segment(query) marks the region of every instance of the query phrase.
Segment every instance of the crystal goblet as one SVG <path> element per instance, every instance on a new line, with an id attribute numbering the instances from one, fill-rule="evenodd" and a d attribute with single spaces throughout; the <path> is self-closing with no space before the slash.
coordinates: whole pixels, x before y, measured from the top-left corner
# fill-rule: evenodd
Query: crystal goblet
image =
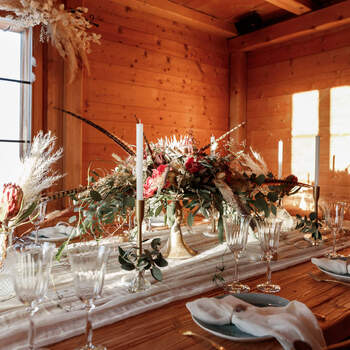
<path id="1" fill-rule="evenodd" d="M 257 289 L 263 292 L 270 293 L 275 293 L 280 291 L 280 286 L 276 285 L 271 282 L 271 260 L 273 256 L 277 251 L 279 240 L 280 230 L 281 232 L 282 220 L 275 218 L 267 218 L 263 219 L 258 219 L 256 220 L 258 236 L 259 243 L 264 255 L 267 265 L 267 270 L 266 274 L 267 280 L 263 283 L 258 285 Z"/>
<path id="2" fill-rule="evenodd" d="M 32 223 L 33 223 L 35 231 L 35 244 L 39 244 L 38 235 L 39 230 L 41 223 L 45 220 L 47 202 L 44 201 L 39 203 L 29 218 Z"/>
<path id="3" fill-rule="evenodd" d="M 100 295 L 103 287 L 106 265 L 110 251 L 109 247 L 101 245 L 91 245 L 85 244 L 68 248 L 68 257 L 70 264 L 74 283 L 75 293 L 86 306 L 87 311 L 86 318 L 86 344 L 82 347 L 81 347 L 76 350 L 106 350 L 106 347 L 99 345 L 93 345 L 92 341 L 93 335 L 93 330 L 91 316 L 92 312 L 95 307 L 94 302 L 96 298 Z"/>
<path id="4" fill-rule="evenodd" d="M 38 304 L 45 296 L 47 292 L 49 283 L 49 279 L 55 247 L 55 245 L 46 242 L 40 246 L 34 244 L 28 245 L 14 245 L 8 249 L 8 253 L 14 289 L 19 300 L 28 307 L 30 325 L 28 337 L 28 350 L 45 350 L 42 348 L 39 349 L 35 347 L 35 330 L 33 318 L 35 314 L 39 309 Z"/>
<path id="5" fill-rule="evenodd" d="M 345 208 L 344 203 L 340 202 L 336 202 L 332 203 L 328 203 L 330 204 L 328 206 L 329 210 L 327 214 L 326 219 L 327 224 L 331 229 L 333 241 L 332 252 L 328 254 L 328 257 L 333 259 L 338 258 L 342 256 L 336 252 L 336 244 L 337 236 L 339 232 L 342 228 L 344 216 L 344 210 Z"/>
<path id="6" fill-rule="evenodd" d="M 226 242 L 232 253 L 234 257 L 234 272 L 233 279 L 232 283 L 226 285 L 226 289 L 231 292 L 237 293 L 248 292 L 251 290 L 247 285 L 240 283 L 238 273 L 238 263 L 240 255 L 245 249 L 247 244 L 249 224 L 252 217 L 245 215 L 241 215 L 236 212 L 234 213 L 228 213 L 224 215 L 224 226 L 225 230 Z"/>

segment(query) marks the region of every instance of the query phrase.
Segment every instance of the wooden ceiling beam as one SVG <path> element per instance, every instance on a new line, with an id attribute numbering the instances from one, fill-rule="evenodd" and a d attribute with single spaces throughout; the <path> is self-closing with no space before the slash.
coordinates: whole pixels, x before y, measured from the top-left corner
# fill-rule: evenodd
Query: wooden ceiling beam
<path id="1" fill-rule="evenodd" d="M 350 1 L 346 1 L 322 9 L 305 14 L 302 16 L 270 26 L 254 32 L 229 40 L 229 51 L 250 51 L 304 36 L 309 34 L 334 28 L 350 23 Z"/>
<path id="2" fill-rule="evenodd" d="M 113 0 L 116 2 L 124 6 L 146 13 L 182 23 L 202 30 L 208 32 L 228 38 L 230 38 L 238 35 L 234 24 L 222 21 L 210 16 L 166 0 Z"/>
<path id="3" fill-rule="evenodd" d="M 269 3 L 270 3 L 275 6 L 283 9 L 294 14 L 299 15 L 309 12 L 312 10 L 312 5 L 311 1 L 307 0 L 264 0 Z"/>

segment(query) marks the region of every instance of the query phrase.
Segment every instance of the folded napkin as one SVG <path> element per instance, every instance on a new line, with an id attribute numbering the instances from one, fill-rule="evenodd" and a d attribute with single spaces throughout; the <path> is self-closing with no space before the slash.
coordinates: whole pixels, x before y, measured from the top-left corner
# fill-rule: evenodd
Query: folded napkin
<path id="1" fill-rule="evenodd" d="M 317 266 L 323 268 L 328 271 L 333 272 L 337 274 L 349 274 L 350 272 L 350 267 L 347 262 L 347 261 L 340 259 L 317 258 L 311 258 L 311 262 Z"/>
<path id="2" fill-rule="evenodd" d="M 270 336 L 274 337 L 278 340 L 285 350 L 294 350 L 293 344 L 295 340 L 300 340 L 309 344 L 313 350 L 319 350 L 326 346 L 323 334 L 314 315 L 303 303 L 296 301 L 290 302 L 287 306 L 281 307 L 257 307 L 243 301 L 231 295 L 220 299 L 214 298 L 202 298 L 186 304 L 187 307 L 191 314 L 200 320 L 208 324 L 223 325 L 232 323 L 242 331 L 257 336 Z"/>

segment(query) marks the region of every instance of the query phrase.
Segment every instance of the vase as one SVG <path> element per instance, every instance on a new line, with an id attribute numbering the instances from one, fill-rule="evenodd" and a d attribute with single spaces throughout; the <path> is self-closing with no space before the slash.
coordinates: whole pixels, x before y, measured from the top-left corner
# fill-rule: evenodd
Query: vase
<path id="1" fill-rule="evenodd" d="M 0 301 L 4 301 L 9 299 L 15 296 L 12 280 L 10 273 L 10 267 L 9 269 L 10 263 L 8 258 L 7 260 L 7 247 L 9 246 L 9 242 L 12 241 L 12 230 L 8 231 L 10 232 L 4 233 L 0 233 L 0 286 L 1 284 L 0 293 Z"/>
<path id="2" fill-rule="evenodd" d="M 151 287 L 151 283 L 146 279 L 144 275 L 145 273 L 144 269 L 136 269 L 135 274 L 132 279 L 129 283 L 128 288 L 129 293 L 136 293 L 145 291 Z"/>
<path id="3" fill-rule="evenodd" d="M 175 203 L 174 221 L 171 227 L 170 234 L 166 246 L 165 251 L 163 255 L 167 258 L 172 259 L 186 259 L 196 255 L 198 253 L 190 247 L 184 242 L 182 233 L 181 229 L 181 225 L 183 217 L 182 207 L 179 201 L 176 201 Z"/>

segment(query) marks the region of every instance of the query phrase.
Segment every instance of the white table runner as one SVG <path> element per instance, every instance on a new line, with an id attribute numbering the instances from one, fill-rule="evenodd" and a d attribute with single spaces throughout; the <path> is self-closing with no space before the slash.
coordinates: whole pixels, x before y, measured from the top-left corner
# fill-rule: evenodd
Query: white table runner
<path id="1" fill-rule="evenodd" d="M 116 239 L 106 239 L 104 243 L 113 245 L 113 251 L 109 259 L 103 295 L 96 303 L 97 307 L 94 311 L 93 319 L 94 329 L 162 306 L 168 303 L 202 293 L 217 288 L 212 279 L 218 267 L 224 264 L 225 268 L 223 275 L 229 281 L 233 273 L 233 262 L 232 255 L 225 244 L 218 244 L 217 238 L 210 238 L 203 236 L 202 232 L 207 228 L 204 224 L 194 228 L 194 233 L 185 233 L 185 241 L 200 253 L 196 256 L 187 260 L 169 260 L 169 266 L 163 269 L 163 283 L 155 282 L 148 272 L 146 276 L 152 284 L 151 288 L 144 293 L 129 294 L 125 287 L 119 285 L 122 278 L 133 273 L 121 270 L 117 257 L 117 244 Z M 40 310 L 35 317 L 35 321 L 37 330 L 36 343 L 41 346 L 52 344 L 84 332 L 85 322 L 85 312 L 83 306 L 74 293 L 69 266 L 66 259 L 62 259 L 60 263 L 56 262 L 53 267 L 53 275 L 56 291 L 51 287 L 48 296 L 48 300 L 43 302 Z M 24 347 L 27 342 L 28 316 L 22 304 L 14 298 L 5 302 L 0 302 L 0 342 L 2 350 L 11 350 Z M 302 235 L 298 232 L 291 232 L 288 236 L 288 240 L 280 242 L 279 253 L 279 259 L 271 263 L 273 271 L 280 270 L 309 260 L 313 257 L 321 255 L 330 250 L 329 246 L 324 245 L 316 248 L 310 247 L 303 249 L 296 248 L 293 243 L 302 240 Z M 239 270 L 240 278 L 244 279 L 266 273 L 266 264 L 260 261 L 261 253 L 258 243 L 252 238 L 248 244 L 247 252 L 240 260 Z M 148 235 L 151 237 L 160 237 L 164 245 L 169 231 L 159 231 Z M 342 247 L 350 246 L 350 241 L 341 243 Z"/>

